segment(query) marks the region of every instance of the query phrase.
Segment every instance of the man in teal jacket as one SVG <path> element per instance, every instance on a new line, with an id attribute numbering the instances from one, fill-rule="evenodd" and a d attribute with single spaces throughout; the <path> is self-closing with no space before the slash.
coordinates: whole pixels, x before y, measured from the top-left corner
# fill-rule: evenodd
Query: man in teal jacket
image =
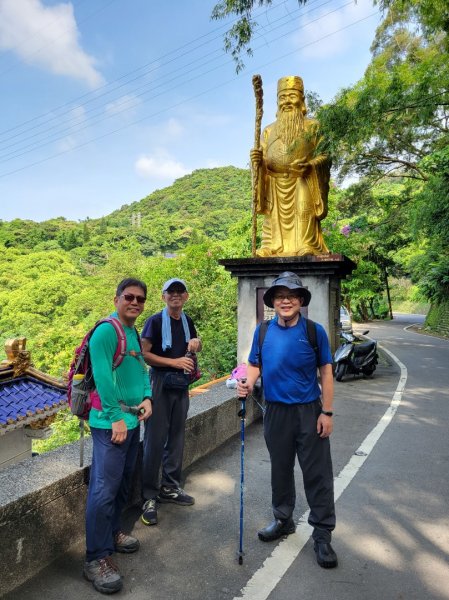
<path id="1" fill-rule="evenodd" d="M 126 353 L 120 365 L 113 370 L 113 360 L 117 347 L 117 334 L 112 324 L 107 322 L 100 324 L 94 332 L 89 342 L 89 349 L 96 388 L 101 400 L 101 410 L 92 407 L 89 418 L 93 444 L 93 454 L 86 510 L 86 561 L 84 565 L 84 575 L 94 586 L 97 591 L 104 593 L 113 593 L 122 589 L 122 577 L 111 556 L 114 552 L 131 553 L 139 549 L 139 540 L 122 532 L 120 524 L 121 513 L 126 503 L 137 456 L 140 434 L 139 422 L 147 419 L 152 413 L 151 392 L 147 369 L 142 357 L 138 335 L 134 325 L 137 318 L 143 311 L 147 291 L 146 284 L 136 279 L 125 279 L 118 286 L 114 300 L 116 312 L 111 315 L 120 321 L 126 336 Z"/>

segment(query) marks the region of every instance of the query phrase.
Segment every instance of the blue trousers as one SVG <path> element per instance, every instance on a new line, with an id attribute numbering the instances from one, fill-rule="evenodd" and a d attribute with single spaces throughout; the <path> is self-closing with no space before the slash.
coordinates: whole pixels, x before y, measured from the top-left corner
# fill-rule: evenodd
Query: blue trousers
<path id="1" fill-rule="evenodd" d="M 122 444 L 116 444 L 111 442 L 112 431 L 108 429 L 91 428 L 93 442 L 93 453 L 86 509 L 86 561 L 96 560 L 110 555 L 115 551 L 114 542 L 114 536 L 120 529 L 121 513 L 128 499 L 129 491 L 138 451 L 139 443 L 139 427 L 129 430 L 126 441 Z"/>

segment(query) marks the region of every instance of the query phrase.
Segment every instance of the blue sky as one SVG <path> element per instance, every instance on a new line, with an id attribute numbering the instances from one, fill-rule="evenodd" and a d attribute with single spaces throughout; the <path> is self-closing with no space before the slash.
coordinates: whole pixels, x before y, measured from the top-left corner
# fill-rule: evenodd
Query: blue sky
<path id="1" fill-rule="evenodd" d="M 311 0 L 300 8 L 295 0 L 274 1 L 274 7 L 256 10 L 258 28 L 253 43 L 253 57 L 245 59 L 246 68 L 237 76 L 231 57 L 223 52 L 223 34 L 230 23 L 209 20 L 215 0 L 167 0 L 158 3 L 145 0 L 0 0 L 0 220 L 19 218 L 39 221 L 60 216 L 72 219 L 97 218 L 171 184 L 177 178 L 197 169 L 229 165 L 247 168 L 249 150 L 254 142 L 254 103 L 251 75 L 261 73 L 264 91 L 264 125 L 274 120 L 276 83 L 280 76 L 296 74 L 303 77 L 306 89 L 318 93 L 324 101 L 330 101 L 341 88 L 355 83 L 363 74 L 370 59 L 369 48 L 380 16 L 370 0 Z"/>

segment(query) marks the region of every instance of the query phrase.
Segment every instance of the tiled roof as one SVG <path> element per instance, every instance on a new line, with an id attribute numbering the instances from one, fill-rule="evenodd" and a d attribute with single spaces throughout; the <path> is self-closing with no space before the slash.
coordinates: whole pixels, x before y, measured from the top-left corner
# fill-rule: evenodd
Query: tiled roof
<path id="1" fill-rule="evenodd" d="M 66 390 L 42 381 L 27 375 L 26 375 L 0 382 L 0 430 L 9 429 L 13 429 L 19 426 L 41 419 L 58 411 L 67 403 L 67 395 Z"/>

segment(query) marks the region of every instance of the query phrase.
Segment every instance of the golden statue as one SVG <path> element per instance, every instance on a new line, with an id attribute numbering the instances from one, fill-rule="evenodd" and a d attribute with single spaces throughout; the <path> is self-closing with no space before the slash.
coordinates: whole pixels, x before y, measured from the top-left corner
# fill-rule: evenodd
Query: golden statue
<path id="1" fill-rule="evenodd" d="M 327 156 L 319 151 L 318 121 L 305 118 L 306 110 L 302 78 L 295 76 L 282 77 L 278 82 L 277 97 L 278 108 L 276 121 L 265 128 L 260 137 L 260 147 L 250 151 L 254 188 L 255 212 L 265 215 L 263 226 L 261 247 L 256 252 L 257 256 L 287 256 L 320 255 L 329 253 L 321 233 L 321 220 L 326 217 L 330 172 L 330 162 Z M 256 137 L 258 120 L 260 132 L 261 109 L 256 118 Z"/>

